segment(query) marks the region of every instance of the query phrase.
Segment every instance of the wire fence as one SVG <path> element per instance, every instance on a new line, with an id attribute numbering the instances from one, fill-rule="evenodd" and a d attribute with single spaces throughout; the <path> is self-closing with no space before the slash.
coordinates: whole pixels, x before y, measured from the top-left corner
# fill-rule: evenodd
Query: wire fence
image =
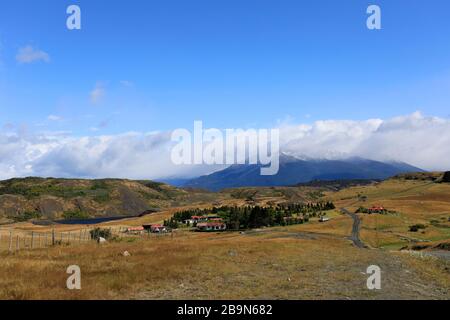
<path id="1" fill-rule="evenodd" d="M 11 252 L 17 252 L 22 250 L 43 249 L 58 245 L 71 245 L 92 243 L 98 240 L 91 238 L 91 232 L 95 228 L 84 228 L 79 230 L 63 231 L 65 232 L 53 230 L 45 232 L 29 231 L 14 229 L 0 229 L 0 252 L 8 251 Z M 151 239 L 158 239 L 170 237 L 172 238 L 176 235 L 172 232 L 162 233 L 140 232 L 129 232 L 127 227 L 111 227 L 103 229 L 109 229 L 112 237 L 122 237 L 126 236 Z"/>

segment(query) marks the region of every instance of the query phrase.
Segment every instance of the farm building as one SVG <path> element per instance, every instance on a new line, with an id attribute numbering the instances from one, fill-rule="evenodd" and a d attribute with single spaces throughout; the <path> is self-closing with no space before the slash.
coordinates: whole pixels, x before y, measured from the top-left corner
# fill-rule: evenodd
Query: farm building
<path id="1" fill-rule="evenodd" d="M 222 222 L 223 220 L 223 219 L 217 216 L 192 216 L 191 219 L 184 220 L 184 223 L 187 224 L 193 225 L 194 224 L 211 221 L 212 222 Z"/>
<path id="2" fill-rule="evenodd" d="M 188 219 L 183 222 L 186 224 L 195 224 L 200 222 L 204 222 L 208 220 L 209 219 L 205 216 L 192 216 L 191 219 Z"/>
<path id="3" fill-rule="evenodd" d="M 221 222 L 209 222 L 205 223 L 201 223 L 197 224 L 197 231 L 207 232 L 210 231 L 225 231 L 226 229 L 226 224 Z"/>
<path id="4" fill-rule="evenodd" d="M 130 227 L 126 229 L 126 233 L 135 234 L 141 234 L 145 231 L 144 227 L 140 226 L 142 227 Z"/>
<path id="5" fill-rule="evenodd" d="M 156 233 L 163 233 L 168 231 L 166 227 L 160 224 L 152 224 L 150 225 L 144 225 L 143 227 L 147 232 Z"/>
<path id="6" fill-rule="evenodd" d="M 374 206 L 370 208 L 369 207 L 368 212 L 370 214 L 383 213 L 387 211 L 384 207 L 380 206 Z"/>

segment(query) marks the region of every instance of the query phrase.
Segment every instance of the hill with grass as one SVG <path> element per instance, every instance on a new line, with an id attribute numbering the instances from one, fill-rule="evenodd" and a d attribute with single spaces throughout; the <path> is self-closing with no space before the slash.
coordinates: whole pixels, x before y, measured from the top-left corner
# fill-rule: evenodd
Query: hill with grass
<path id="1" fill-rule="evenodd" d="M 0 222 L 17 222 L 35 219 L 80 219 L 93 217 L 114 216 L 135 216 L 150 210 L 169 207 L 184 199 L 189 195 L 186 191 L 161 183 L 150 181 L 136 181 L 115 179 L 93 180 L 71 179 L 37 178 L 23 178 L 0 181 Z"/>

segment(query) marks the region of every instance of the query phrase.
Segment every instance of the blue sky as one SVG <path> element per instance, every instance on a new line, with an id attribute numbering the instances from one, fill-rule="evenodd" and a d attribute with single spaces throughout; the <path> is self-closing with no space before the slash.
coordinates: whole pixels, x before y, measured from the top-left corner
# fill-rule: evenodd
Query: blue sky
<path id="1" fill-rule="evenodd" d="M 173 146 L 169 131 L 180 128 L 193 129 L 194 120 L 202 120 L 205 128 L 280 128 L 281 150 L 299 156 L 330 158 L 357 156 L 382 161 L 402 161 L 428 170 L 448 170 L 450 153 L 450 2 L 446 0 L 341 0 L 32 0 L 2 0 L 0 6 L 0 179 L 25 176 L 148 178 L 190 177 L 215 171 L 215 166 L 176 166 L 171 162 L 170 151 Z M 380 5 L 382 14 L 382 30 L 370 30 L 366 27 L 367 9 L 370 4 Z M 68 5 L 80 5 L 82 13 L 82 30 L 70 31 L 66 26 Z"/>
<path id="2" fill-rule="evenodd" d="M 388 118 L 421 110 L 424 114 L 448 118 L 449 114 L 450 88 L 450 4 L 447 0 L 336 1 L 212 0 L 116 1 L 17 0 L 1 2 L 0 20 L 0 124 L 22 125 L 32 130 L 69 131 L 78 136 L 120 133 L 130 131 L 146 132 L 184 127 L 191 128 L 194 120 L 203 120 L 206 126 L 224 128 L 270 127 L 281 121 L 310 122 L 323 119 L 349 119 Z M 48 54 L 49 61 L 20 64 L 15 60 L 19 50 L 27 46 Z M 371 31 L 366 28 L 366 9 L 369 4 L 379 4 L 382 10 L 382 31 Z M 66 8 L 71 4 L 80 5 L 82 12 L 82 31 L 66 30 Z M 93 102 L 90 95 L 95 88 L 101 91 L 97 102 Z"/>

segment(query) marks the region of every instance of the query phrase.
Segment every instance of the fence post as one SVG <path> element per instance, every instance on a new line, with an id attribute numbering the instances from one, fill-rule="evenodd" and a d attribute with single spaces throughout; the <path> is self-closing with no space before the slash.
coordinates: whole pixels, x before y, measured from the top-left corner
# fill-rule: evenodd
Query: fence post
<path id="1" fill-rule="evenodd" d="M 17 235 L 16 244 L 16 251 L 19 251 L 20 249 L 20 237 L 21 236 Z"/>
<path id="2" fill-rule="evenodd" d="M 52 229 L 52 246 L 56 245 L 55 244 L 55 231 L 56 230 Z"/>
<path id="3" fill-rule="evenodd" d="M 32 230 L 31 237 L 31 249 L 34 249 L 34 233 Z"/>
<path id="4" fill-rule="evenodd" d="M 13 236 L 12 230 L 11 232 L 10 230 L 9 245 L 9 252 L 12 252 Z"/>

